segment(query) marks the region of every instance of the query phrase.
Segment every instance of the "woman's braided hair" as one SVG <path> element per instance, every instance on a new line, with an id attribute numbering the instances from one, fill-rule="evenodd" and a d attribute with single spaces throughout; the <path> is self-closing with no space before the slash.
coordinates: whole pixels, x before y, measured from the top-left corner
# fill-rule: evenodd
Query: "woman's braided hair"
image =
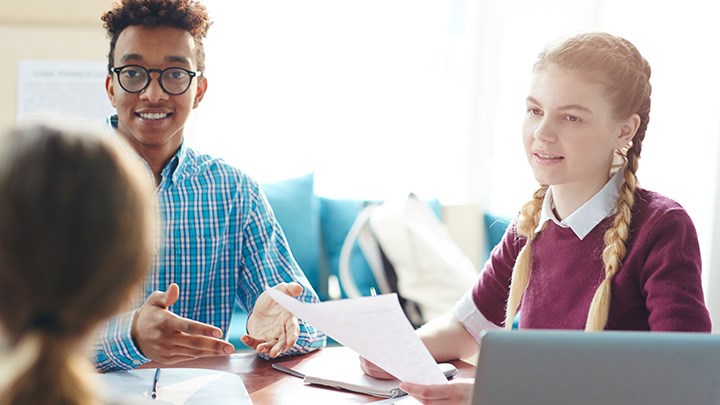
<path id="1" fill-rule="evenodd" d="M 603 83 L 606 96 L 613 107 L 614 117 L 624 119 L 636 114 L 640 117 L 640 123 L 636 133 L 627 147 L 615 151 L 614 162 L 611 171 L 615 170 L 624 162 L 624 180 L 616 206 L 612 226 L 605 232 L 603 258 L 605 276 L 596 291 L 589 309 L 585 331 L 602 331 L 607 323 L 611 298 L 611 281 L 619 270 L 626 253 L 637 179 L 636 174 L 644 138 L 649 120 L 651 88 L 650 82 L 651 68 L 634 45 L 625 39 L 602 32 L 592 32 L 571 36 L 547 47 L 540 55 L 533 70 L 540 70 L 550 64 L 573 70 L 587 72 Z M 524 292 L 529 282 L 532 264 L 532 243 L 535 237 L 543 200 L 548 189 L 548 185 L 541 185 L 530 200 L 523 206 L 516 224 L 517 233 L 528 240 L 520 252 L 513 270 L 506 312 L 505 327 L 511 328 Z"/>

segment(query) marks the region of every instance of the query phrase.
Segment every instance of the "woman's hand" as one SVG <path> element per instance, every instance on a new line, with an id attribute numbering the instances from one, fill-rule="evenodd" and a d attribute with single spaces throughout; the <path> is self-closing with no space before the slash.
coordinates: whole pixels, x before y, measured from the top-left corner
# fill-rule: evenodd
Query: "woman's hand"
<path id="1" fill-rule="evenodd" d="M 404 382 L 400 384 L 400 388 L 407 393 L 424 404 L 438 405 L 441 404 L 470 404 L 472 397 L 474 384 L 475 380 L 467 378 L 459 378 L 451 380 L 448 384 L 430 385 L 423 385 Z"/>

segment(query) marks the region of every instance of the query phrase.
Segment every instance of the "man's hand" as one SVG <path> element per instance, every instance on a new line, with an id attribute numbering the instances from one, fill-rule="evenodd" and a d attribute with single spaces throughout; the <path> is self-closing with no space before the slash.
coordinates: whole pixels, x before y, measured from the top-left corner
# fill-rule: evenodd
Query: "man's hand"
<path id="1" fill-rule="evenodd" d="M 177 284 L 173 283 L 168 286 L 167 292 L 156 291 L 151 294 L 137 312 L 131 330 L 132 337 L 140 351 L 147 357 L 156 362 L 167 364 L 171 364 L 200 357 L 214 356 L 233 353 L 235 349 L 233 345 L 221 339 L 222 331 L 217 327 L 181 317 L 171 312 L 167 308 L 175 303 L 179 297 L 179 288 Z"/>
<path id="2" fill-rule="evenodd" d="M 297 318 L 290 312 L 273 300 L 266 291 L 259 296 L 249 317 L 247 323 L 248 334 L 241 337 L 243 343 L 260 353 L 266 354 L 274 358 L 291 348 L 298 339 L 300 331 Z M 299 296 L 302 292 L 302 286 L 296 283 L 280 283 L 272 288 L 293 297 Z"/>
<path id="3" fill-rule="evenodd" d="M 469 404 L 472 398 L 474 379 L 462 378 L 458 379 L 454 379 L 447 384 L 433 385 L 423 385 L 404 382 L 400 383 L 400 388 L 414 398 L 427 405 L 452 404 Z"/>

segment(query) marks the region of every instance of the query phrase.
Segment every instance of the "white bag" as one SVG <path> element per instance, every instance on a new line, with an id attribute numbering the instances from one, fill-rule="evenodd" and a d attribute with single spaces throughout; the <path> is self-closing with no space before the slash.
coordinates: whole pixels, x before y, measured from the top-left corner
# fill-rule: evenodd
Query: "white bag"
<path id="1" fill-rule="evenodd" d="M 354 284 L 349 263 L 350 252 L 357 240 L 371 268 L 382 293 L 397 292 L 402 299 L 411 302 L 403 306 L 411 322 L 417 326 L 450 310 L 455 302 L 469 289 L 473 286 L 479 274 L 472 263 L 451 238 L 445 226 L 426 203 L 412 195 L 398 200 L 390 200 L 378 205 L 370 205 L 361 211 L 347 236 L 341 252 L 339 276 L 344 289 L 350 297 L 362 295 Z M 392 265 L 397 282 L 393 292 L 392 279 L 388 281 L 388 271 L 382 263 L 383 253 Z M 412 303 L 416 304 L 419 314 L 413 314 Z"/>

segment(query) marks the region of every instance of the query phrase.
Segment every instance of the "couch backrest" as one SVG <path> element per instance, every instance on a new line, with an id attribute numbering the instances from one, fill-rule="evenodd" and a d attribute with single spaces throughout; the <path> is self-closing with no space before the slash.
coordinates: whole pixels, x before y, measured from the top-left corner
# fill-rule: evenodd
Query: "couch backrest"
<path id="1" fill-rule="evenodd" d="M 283 229 L 294 257 L 321 299 L 326 301 L 329 297 L 328 278 L 332 275 L 337 276 L 340 253 L 344 241 L 357 215 L 366 203 L 375 201 L 355 199 L 337 199 L 317 196 L 314 192 L 314 177 L 312 173 L 278 182 L 261 184 L 263 189 L 278 221 Z M 510 221 L 506 218 L 483 213 L 483 225 L 479 220 L 477 226 L 482 227 L 482 240 L 469 243 L 486 243 L 480 250 L 484 252 L 481 262 L 486 259 L 487 255 L 500 240 Z M 359 288 L 369 293 L 371 287 L 379 290 L 368 264 L 359 246 L 354 246 L 350 260 L 356 283 Z M 441 219 L 442 217 L 439 200 L 431 200 L 430 204 Z M 348 297 L 340 286 L 341 297 Z"/>

